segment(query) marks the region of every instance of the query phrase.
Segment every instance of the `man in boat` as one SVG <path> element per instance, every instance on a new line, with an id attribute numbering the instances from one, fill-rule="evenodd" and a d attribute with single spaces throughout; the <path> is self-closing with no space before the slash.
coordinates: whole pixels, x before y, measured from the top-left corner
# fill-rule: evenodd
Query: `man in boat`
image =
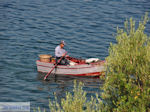
<path id="1" fill-rule="evenodd" d="M 64 50 L 65 42 L 63 41 L 61 41 L 59 45 L 55 48 L 55 52 L 56 62 L 57 63 L 60 65 L 68 65 L 69 63 L 69 61 L 65 58 L 66 52 L 65 48 Z M 58 61 L 58 60 L 62 58 L 60 57 L 63 57 L 61 61 L 60 62 L 59 64 Z"/>

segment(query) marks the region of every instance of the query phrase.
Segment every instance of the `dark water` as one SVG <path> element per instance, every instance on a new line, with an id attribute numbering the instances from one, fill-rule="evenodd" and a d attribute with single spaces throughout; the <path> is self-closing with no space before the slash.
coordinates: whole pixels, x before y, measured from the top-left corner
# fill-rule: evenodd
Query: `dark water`
<path id="1" fill-rule="evenodd" d="M 85 89 L 88 93 L 88 97 L 99 91 L 99 87 L 103 83 L 98 79 L 85 78 L 69 77 L 61 77 L 53 78 L 48 82 L 44 82 L 41 78 L 42 74 L 37 73 L 35 61 L 37 60 L 39 54 L 50 54 L 54 55 L 54 49 L 60 40 L 65 40 L 67 44 L 67 49 L 70 56 L 87 58 L 92 57 L 97 57 L 101 59 L 105 59 L 108 55 L 109 42 L 115 43 L 115 37 L 111 35 L 116 34 L 116 26 L 123 27 L 123 22 L 128 18 L 133 17 L 134 19 L 139 21 L 141 17 L 146 12 L 150 11 L 150 0 L 0 0 L 0 102 L 13 102 L 22 101 L 20 102 L 30 101 L 33 108 L 35 106 L 47 107 L 48 99 L 54 99 L 53 95 L 54 91 L 60 98 L 64 96 L 66 91 L 72 91 L 73 85 L 73 80 L 82 81 L 85 85 Z M 150 26 L 148 26 L 146 31 L 150 31 Z"/>

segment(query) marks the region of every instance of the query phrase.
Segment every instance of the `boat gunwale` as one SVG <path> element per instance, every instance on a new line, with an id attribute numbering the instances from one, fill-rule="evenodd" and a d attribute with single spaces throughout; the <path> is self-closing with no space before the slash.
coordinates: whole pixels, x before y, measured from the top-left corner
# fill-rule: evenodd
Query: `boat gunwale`
<path id="1" fill-rule="evenodd" d="M 103 66 L 104 65 L 97 64 L 97 62 L 94 63 L 87 64 L 83 64 L 71 65 L 67 66 L 69 65 L 59 65 L 58 64 L 57 69 L 82 69 L 91 68 L 99 66 Z M 43 64 L 37 64 L 37 66 L 40 66 L 50 68 L 54 68 L 49 66 L 47 65 L 43 65 L 45 64 L 44 63 L 49 64 L 55 64 L 51 62 L 48 63 L 39 61 L 38 59 L 37 62 L 39 62 L 43 63 Z M 88 64 L 88 67 L 78 67 L 78 68 L 76 67 L 80 65 L 86 65 L 87 66 Z M 103 61 L 102 60 L 102 62 L 103 62 Z M 71 66 L 72 66 L 72 67 L 71 68 Z"/>
<path id="2" fill-rule="evenodd" d="M 69 66 L 73 66 L 84 65 L 91 65 L 86 63 L 82 63 L 80 64 L 70 65 Z M 55 64 L 53 62 L 41 62 L 44 63 Z M 69 65 L 57 65 L 58 66 L 67 66 Z M 42 61 L 38 60 L 36 61 L 40 62 Z"/>

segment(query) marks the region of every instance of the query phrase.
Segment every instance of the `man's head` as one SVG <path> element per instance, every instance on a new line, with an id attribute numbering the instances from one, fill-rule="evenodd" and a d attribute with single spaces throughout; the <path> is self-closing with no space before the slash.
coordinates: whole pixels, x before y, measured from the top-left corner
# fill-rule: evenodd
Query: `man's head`
<path id="1" fill-rule="evenodd" d="M 65 42 L 63 41 L 60 42 L 60 47 L 63 48 L 64 48 Z"/>

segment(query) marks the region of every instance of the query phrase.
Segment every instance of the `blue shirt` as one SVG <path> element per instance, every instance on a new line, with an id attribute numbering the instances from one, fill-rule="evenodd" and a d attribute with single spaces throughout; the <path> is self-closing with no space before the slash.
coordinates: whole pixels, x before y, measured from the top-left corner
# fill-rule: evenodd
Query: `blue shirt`
<path id="1" fill-rule="evenodd" d="M 67 51 L 59 46 L 61 45 L 58 45 L 55 49 L 55 55 L 56 57 L 60 57 L 64 55 L 63 54 Z"/>

